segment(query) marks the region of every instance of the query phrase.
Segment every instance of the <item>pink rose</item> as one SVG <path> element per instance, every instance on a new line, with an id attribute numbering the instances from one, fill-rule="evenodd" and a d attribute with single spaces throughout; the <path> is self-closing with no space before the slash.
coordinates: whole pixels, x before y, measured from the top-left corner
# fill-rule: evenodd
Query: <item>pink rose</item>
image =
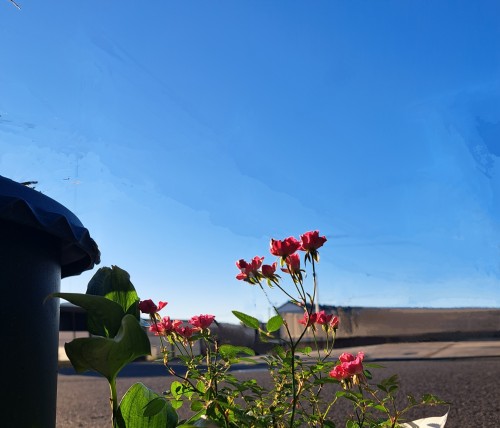
<path id="1" fill-rule="evenodd" d="M 166 333 L 170 333 L 174 330 L 174 326 L 169 316 L 163 317 L 161 324 L 163 328 Z"/>
<path id="2" fill-rule="evenodd" d="M 189 339 L 193 334 L 195 330 L 192 328 L 188 326 L 177 326 L 175 330 L 176 332 L 177 333 L 185 339 Z"/>
<path id="3" fill-rule="evenodd" d="M 288 256 L 285 260 L 287 267 L 282 269 L 283 272 L 291 274 L 298 273 L 300 272 L 300 258 L 299 254 L 295 253 Z"/>
<path id="4" fill-rule="evenodd" d="M 243 271 L 244 270 L 248 267 L 248 263 L 243 259 L 241 259 L 236 262 L 236 264 L 237 268 Z"/>
<path id="5" fill-rule="evenodd" d="M 152 315 L 158 312 L 165 307 L 168 303 L 166 302 L 159 302 L 158 307 L 151 299 L 147 299 L 149 300 L 140 301 L 138 305 L 140 311 L 143 313 Z"/>
<path id="6" fill-rule="evenodd" d="M 321 247 L 327 240 L 325 236 L 321 237 L 319 235 L 319 231 L 312 231 L 304 233 L 301 237 L 301 245 L 299 249 L 303 251 L 314 251 Z"/>
<path id="7" fill-rule="evenodd" d="M 304 325 L 307 327 L 314 325 L 317 321 L 317 314 L 315 313 L 310 314 L 310 317 L 309 314 L 306 312 L 305 312 L 302 319 L 298 320 L 299 323 Z"/>
<path id="8" fill-rule="evenodd" d="M 340 364 L 335 367 L 329 374 L 332 377 L 342 382 L 344 388 L 349 388 L 356 384 L 367 381 L 363 373 L 363 367 L 362 362 L 364 358 L 364 353 L 360 352 L 355 356 L 348 353 L 341 354 L 339 358 Z"/>
<path id="9" fill-rule="evenodd" d="M 326 314 L 324 310 L 322 310 L 317 313 L 317 319 L 316 323 L 321 325 L 325 325 L 329 324 L 333 317 L 333 314 Z"/>
<path id="10" fill-rule="evenodd" d="M 364 358 L 364 352 L 359 352 L 355 358 L 352 354 L 343 353 L 339 358 L 346 372 L 351 376 L 361 374 L 363 373 L 363 367 L 362 362 Z"/>
<path id="11" fill-rule="evenodd" d="M 272 279 L 273 277 L 274 279 L 276 269 L 277 267 L 277 263 L 275 262 L 271 265 L 263 265 L 262 268 L 262 273 L 264 277 Z"/>
<path id="12" fill-rule="evenodd" d="M 199 329 L 203 329 L 207 328 L 211 325 L 214 320 L 215 316 L 213 315 L 200 315 L 198 316 L 193 316 L 189 321 L 190 324 Z"/>
<path id="13" fill-rule="evenodd" d="M 281 241 L 272 239 L 271 238 L 270 246 L 270 250 L 271 254 L 284 258 L 296 252 L 302 244 L 298 240 L 293 237 L 289 237 Z"/>
<path id="14" fill-rule="evenodd" d="M 329 327 L 335 330 L 336 329 L 338 328 L 339 324 L 339 318 L 337 316 L 333 316 L 331 320 L 329 322 Z"/>
<path id="15" fill-rule="evenodd" d="M 342 362 L 350 362 L 354 360 L 355 358 L 352 354 L 348 353 L 343 353 L 339 356 L 339 360 Z"/>
<path id="16" fill-rule="evenodd" d="M 242 272 L 235 277 L 239 280 L 242 280 L 250 282 L 254 279 L 258 279 L 260 275 L 259 269 L 262 266 L 262 262 L 265 258 L 256 256 L 248 263 L 242 259 L 236 262 L 236 265 Z"/>
<path id="17" fill-rule="evenodd" d="M 160 323 L 154 323 L 149 326 L 149 331 L 155 333 L 155 336 L 162 335 L 165 333 L 165 330 L 162 324 Z"/>
<path id="18" fill-rule="evenodd" d="M 345 369 L 342 364 L 337 366 L 331 371 L 330 370 L 329 376 L 338 380 L 341 381 L 349 377 L 349 374 Z"/>

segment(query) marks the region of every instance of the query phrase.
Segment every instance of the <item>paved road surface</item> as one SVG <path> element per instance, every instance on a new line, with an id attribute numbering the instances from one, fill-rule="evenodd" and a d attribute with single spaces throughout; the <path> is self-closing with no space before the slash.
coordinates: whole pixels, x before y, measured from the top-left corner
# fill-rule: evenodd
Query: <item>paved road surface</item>
<path id="1" fill-rule="evenodd" d="M 452 403 L 448 419 L 447 428 L 461 428 L 500 427 L 500 357 L 487 357 L 481 358 L 442 359 L 384 361 L 386 368 L 377 370 L 378 374 L 383 376 L 398 373 L 401 379 L 402 391 L 417 395 L 429 392 L 435 394 Z M 106 381 L 94 376 L 67 375 L 61 374 L 59 378 L 58 405 L 58 428 L 84 427 L 88 428 L 109 427 L 108 387 Z M 167 389 L 172 377 L 158 376 L 136 377 L 137 373 L 133 373 L 135 377 L 122 377 L 118 379 L 119 393 L 123 394 L 128 387 L 137 381 L 141 381 L 154 390 L 161 391 Z M 416 412 L 411 416 L 415 419 L 426 416 L 437 416 L 445 413 L 447 408 L 425 408 L 428 413 Z M 266 374 L 263 370 L 251 372 L 240 372 L 243 377 L 258 377 L 265 382 Z M 137 366 L 136 372 L 141 370 L 141 366 Z"/>

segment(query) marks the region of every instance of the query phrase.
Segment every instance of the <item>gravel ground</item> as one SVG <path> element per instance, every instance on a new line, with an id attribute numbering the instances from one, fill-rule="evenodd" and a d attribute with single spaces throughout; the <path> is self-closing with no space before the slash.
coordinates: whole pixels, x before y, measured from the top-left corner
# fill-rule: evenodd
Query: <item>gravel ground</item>
<path id="1" fill-rule="evenodd" d="M 425 393 L 432 393 L 451 403 L 447 428 L 461 428 L 500 427 L 500 358 L 473 359 L 397 361 L 378 362 L 387 368 L 373 370 L 375 375 L 385 377 L 398 372 L 401 380 L 401 392 L 418 396 Z M 60 374 L 58 384 L 58 399 L 57 428 L 67 428 L 80 427 L 91 428 L 110 427 L 109 418 L 109 393 L 106 380 L 93 376 L 81 376 Z M 129 386 L 138 381 L 142 382 L 152 389 L 160 392 L 168 388 L 172 378 L 165 376 L 147 376 L 145 377 L 122 377 L 118 379 L 119 394 L 123 395 Z M 429 416 L 438 416 L 447 412 L 447 407 L 419 409 L 408 415 L 413 419 Z M 239 376 L 246 378 L 254 377 L 263 382 L 267 380 L 266 370 L 240 372 Z M 341 415 L 347 408 L 338 408 L 337 414 Z M 338 427 L 344 426 L 339 422 Z"/>

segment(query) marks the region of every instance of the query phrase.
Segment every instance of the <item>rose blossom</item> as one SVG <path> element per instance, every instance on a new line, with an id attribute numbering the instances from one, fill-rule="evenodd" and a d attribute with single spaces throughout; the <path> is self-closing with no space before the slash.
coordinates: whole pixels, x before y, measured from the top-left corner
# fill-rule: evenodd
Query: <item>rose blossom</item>
<path id="1" fill-rule="evenodd" d="M 343 382 L 344 388 L 350 388 L 354 383 L 354 385 L 364 381 L 365 379 L 363 372 L 363 367 L 362 362 L 364 358 L 364 352 L 359 352 L 356 357 L 352 354 L 346 353 L 341 354 L 339 358 L 340 364 L 335 367 L 329 374 L 329 376 Z"/>
<path id="2" fill-rule="evenodd" d="M 339 321 L 338 317 L 332 314 L 326 314 L 324 310 L 322 310 L 317 313 L 317 319 L 316 323 L 323 326 L 328 329 L 328 328 L 333 329 L 337 329 L 339 324 Z"/>
<path id="3" fill-rule="evenodd" d="M 200 315 L 198 316 L 193 316 L 189 321 L 190 324 L 199 329 L 203 329 L 207 328 L 211 325 L 214 320 L 215 316 L 213 315 Z"/>
<path id="4" fill-rule="evenodd" d="M 138 305 L 138 306 L 141 312 L 143 313 L 152 315 L 158 312 L 166 306 L 169 303 L 160 301 L 157 306 L 151 299 L 146 299 L 148 300 L 140 301 Z"/>
<path id="5" fill-rule="evenodd" d="M 285 261 L 287 266 L 288 267 L 282 269 L 283 272 L 291 274 L 296 274 L 300 273 L 300 258 L 299 254 L 296 253 L 286 257 Z"/>
<path id="6" fill-rule="evenodd" d="M 289 237 L 281 241 L 277 240 L 271 239 L 270 246 L 270 250 L 271 254 L 284 258 L 296 252 L 302 244 L 294 237 Z"/>
<path id="7" fill-rule="evenodd" d="M 174 329 L 174 325 L 169 316 L 165 316 L 167 317 L 163 317 L 161 323 L 166 333 L 169 333 L 173 331 Z"/>
<path id="8" fill-rule="evenodd" d="M 176 333 L 177 333 L 185 339 L 189 339 L 193 334 L 195 330 L 192 328 L 188 326 L 182 326 L 180 325 L 175 328 Z"/>
<path id="9" fill-rule="evenodd" d="M 317 321 L 317 313 L 313 313 L 309 315 L 307 312 L 305 312 L 302 319 L 298 320 L 299 323 L 304 325 L 307 327 L 314 325 Z"/>
<path id="10" fill-rule="evenodd" d="M 338 328 L 339 324 L 339 318 L 337 316 L 333 316 L 329 323 L 329 327 L 335 330 L 336 329 Z"/>
<path id="11" fill-rule="evenodd" d="M 179 321 L 176 321 L 172 322 L 169 316 L 165 316 L 167 317 L 163 317 L 161 321 L 157 321 L 151 324 L 149 328 L 149 331 L 154 332 L 156 336 L 157 335 L 163 335 L 171 333 L 175 328 L 175 323 L 181 324 L 183 322 Z"/>
<path id="12" fill-rule="evenodd" d="M 345 369 L 342 364 L 341 365 L 337 365 L 331 372 L 330 370 L 329 376 L 336 379 L 340 381 L 345 379 L 350 376 L 349 375 Z"/>
<path id="13" fill-rule="evenodd" d="M 275 262 L 271 265 L 263 265 L 262 268 L 262 273 L 264 277 L 272 279 L 273 277 L 274 279 L 276 269 L 277 267 L 277 263 Z"/>
<path id="14" fill-rule="evenodd" d="M 351 375 L 363 374 L 363 369 L 362 362 L 364 358 L 364 352 L 359 352 L 356 357 L 348 353 L 344 353 L 340 355 L 339 359 L 347 372 Z"/>
<path id="15" fill-rule="evenodd" d="M 324 310 L 322 310 L 317 313 L 317 319 L 316 323 L 321 325 L 325 325 L 329 323 L 333 317 L 333 313 L 332 315 L 328 314 L 326 314 Z"/>
<path id="16" fill-rule="evenodd" d="M 155 336 L 162 335 L 165 333 L 165 329 L 161 322 L 157 322 L 159 323 L 154 323 L 149 326 L 149 331 L 155 333 Z"/>
<path id="17" fill-rule="evenodd" d="M 259 270 L 262 264 L 264 257 L 255 256 L 248 264 L 244 259 L 241 259 L 236 262 L 236 265 L 242 272 L 235 277 L 239 280 L 250 281 L 254 278 L 258 278 L 260 273 Z"/>
<path id="18" fill-rule="evenodd" d="M 321 247 L 327 240 L 325 236 L 321 237 L 319 235 L 319 231 L 312 231 L 304 233 L 301 237 L 301 245 L 299 250 L 306 251 L 314 251 Z"/>

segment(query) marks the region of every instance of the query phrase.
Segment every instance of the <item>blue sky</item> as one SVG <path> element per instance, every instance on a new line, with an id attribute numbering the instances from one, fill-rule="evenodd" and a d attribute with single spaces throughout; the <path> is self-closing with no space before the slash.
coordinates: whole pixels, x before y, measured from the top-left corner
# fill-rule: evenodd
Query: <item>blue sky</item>
<path id="1" fill-rule="evenodd" d="M 262 254 L 269 263 L 268 241 L 317 229 L 329 239 L 322 252 L 319 270 L 321 303 L 341 305 L 416 307 L 500 306 L 500 4 L 495 1 L 350 1 L 219 1 L 207 2 L 155 1 L 20 1 L 20 12 L 6 0 L 0 2 L 2 53 L 0 57 L 0 174 L 19 181 L 39 180 L 37 189 L 67 206 L 80 218 L 102 250 L 102 267 L 114 264 L 128 270 L 141 296 L 170 302 L 164 313 L 183 318 L 200 313 L 213 313 L 221 320 L 233 321 L 232 308 L 264 318 L 269 314 L 269 303 L 256 288 L 236 281 L 235 260 Z M 84 291 L 93 271 L 62 281 L 63 291 Z M 270 301 L 279 305 L 285 301 L 281 295 L 271 292 Z"/>

